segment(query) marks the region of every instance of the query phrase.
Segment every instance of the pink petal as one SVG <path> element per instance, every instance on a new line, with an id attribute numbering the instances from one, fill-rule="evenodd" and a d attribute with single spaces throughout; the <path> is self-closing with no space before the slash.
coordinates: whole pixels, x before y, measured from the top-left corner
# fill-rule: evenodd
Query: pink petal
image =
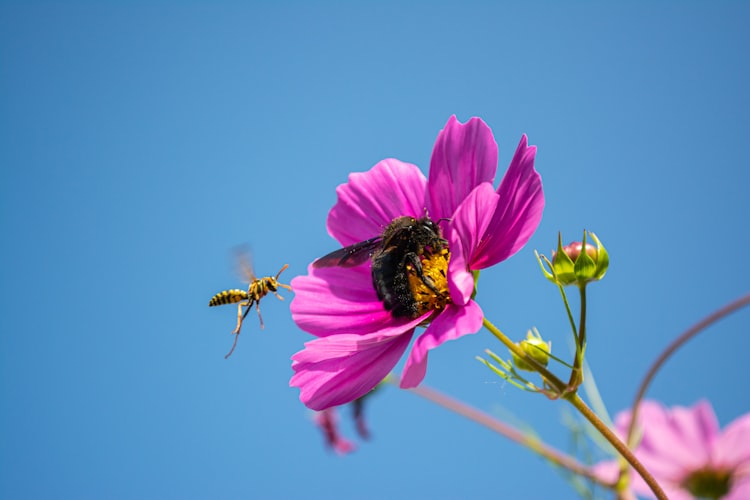
<path id="1" fill-rule="evenodd" d="M 304 349 L 293 356 L 292 368 L 295 372 L 290 381 L 290 386 L 300 388 L 300 400 L 308 407 L 314 410 L 321 410 L 350 402 L 366 394 L 385 378 L 396 364 L 408 346 L 414 330 L 414 325 L 403 331 L 401 335 L 385 336 L 378 333 L 361 336 L 341 334 L 320 338 L 306 343 Z M 414 320 L 416 325 L 421 319 Z"/>
<path id="2" fill-rule="evenodd" d="M 483 236 L 471 268 L 475 270 L 489 267 L 510 257 L 526 244 L 538 226 L 541 219 L 544 206 L 544 198 L 540 175 L 534 170 L 535 146 L 527 147 L 527 137 L 523 135 L 512 161 L 498 189 L 499 201 L 486 235 Z"/>
<path id="3" fill-rule="evenodd" d="M 666 483 L 657 479 L 657 481 L 669 500 L 696 500 L 693 496 L 679 485 L 674 483 Z M 643 479 L 635 471 L 631 471 L 632 477 L 632 481 L 631 486 L 633 490 L 639 497 L 654 498 L 655 497 L 651 489 Z"/>
<path id="4" fill-rule="evenodd" d="M 409 388 L 416 387 L 423 379 L 426 374 L 428 351 L 437 347 L 446 341 L 456 339 L 464 335 L 475 333 L 482 327 L 483 313 L 477 302 L 471 301 L 465 306 L 449 305 L 443 312 L 434 319 L 424 332 L 418 337 L 413 346 L 405 365 L 400 386 L 402 388 Z"/>
<path id="5" fill-rule="evenodd" d="M 691 408 L 676 406 L 666 411 L 666 419 L 657 425 L 646 419 L 647 413 L 643 414 L 644 435 L 639 452 L 639 456 L 643 455 L 645 462 L 669 463 L 682 469 L 682 477 L 692 470 L 702 467 L 710 462 L 710 451 L 719 428 L 715 415 L 710 405 L 703 400 Z"/>
<path id="6" fill-rule="evenodd" d="M 451 258 L 449 264 L 449 286 L 454 303 L 464 305 L 469 301 L 474 287 L 474 277 L 469 270 L 474 259 L 474 255 L 489 224 L 499 198 L 490 183 L 482 183 L 473 190 L 463 202 L 459 205 L 449 226 L 448 237 L 451 250 Z"/>
<path id="7" fill-rule="evenodd" d="M 338 200 L 328 215 L 327 227 L 330 235 L 339 241 L 343 247 L 381 235 L 385 228 L 395 218 L 407 215 L 418 218 L 424 216 L 425 204 L 424 198 L 427 181 L 422 173 L 416 166 L 393 159 L 387 159 L 378 163 L 367 172 L 350 174 L 348 183 L 340 185 L 337 189 Z"/>
<path id="8" fill-rule="evenodd" d="M 598 463 L 591 467 L 592 471 L 599 478 L 606 482 L 613 483 L 617 480 L 619 471 L 619 463 L 615 460 L 607 460 Z"/>
<path id="9" fill-rule="evenodd" d="M 636 451 L 638 457 L 644 465 L 658 480 L 678 483 L 692 470 L 705 463 L 705 458 L 700 456 L 705 450 L 705 445 L 696 450 L 694 444 L 688 444 L 683 441 L 683 437 L 673 421 L 673 410 L 669 410 L 657 402 L 651 401 L 643 401 L 639 413 L 639 423 L 642 429 L 642 438 Z M 625 423 L 630 420 L 630 411 L 627 411 L 627 419 L 618 420 L 618 424 Z"/>
<path id="10" fill-rule="evenodd" d="M 742 467 L 750 475 L 750 412 L 736 419 L 725 428 L 720 436 L 716 439 L 712 456 L 712 463 L 717 466 L 722 466 L 732 468 Z"/>
<path id="11" fill-rule="evenodd" d="M 747 471 L 747 473 L 739 477 L 733 478 L 733 481 L 730 492 L 721 500 L 747 500 L 750 496 L 750 471 Z"/>
<path id="12" fill-rule="evenodd" d="M 427 204 L 430 217 L 434 220 L 451 217 L 462 200 L 478 185 L 483 182 L 493 182 L 497 167 L 498 149 L 491 130 L 480 118 L 472 118 L 465 124 L 460 123 L 453 115 L 438 136 L 433 151 L 430 166 L 428 187 Z"/>
<path id="13" fill-rule="evenodd" d="M 342 268 L 338 267 L 315 269 L 310 266 L 307 275 L 294 278 L 291 283 L 295 293 L 290 308 L 293 320 L 301 329 L 319 337 L 343 333 L 350 334 L 367 334 L 389 328 L 395 328 L 402 332 L 404 321 L 396 321 L 379 300 L 373 287 L 369 266 L 361 266 L 353 268 Z"/>

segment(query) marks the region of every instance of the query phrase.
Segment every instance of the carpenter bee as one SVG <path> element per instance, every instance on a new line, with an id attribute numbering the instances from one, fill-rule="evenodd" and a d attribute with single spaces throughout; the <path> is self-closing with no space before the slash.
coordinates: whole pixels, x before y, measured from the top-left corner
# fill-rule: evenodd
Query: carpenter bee
<path id="1" fill-rule="evenodd" d="M 249 259 L 240 259 L 245 274 L 250 282 L 247 290 L 235 289 L 222 291 L 213 296 L 209 302 L 209 307 L 227 304 L 238 303 L 237 322 L 236 327 L 232 333 L 235 337 L 233 345 L 225 359 L 232 354 L 236 346 L 242 324 L 254 303 L 262 330 L 264 325 L 259 306 L 260 300 L 270 292 L 274 294 L 279 300 L 284 300 L 277 290 L 281 287 L 291 291 L 291 286 L 279 283 L 278 279 L 281 273 L 288 268 L 288 264 L 284 265 L 274 277 L 268 276 L 257 279 Z"/>
<path id="2" fill-rule="evenodd" d="M 448 299 L 446 276 L 449 255 L 446 241 L 442 236 L 439 226 L 427 216 L 417 219 L 407 216 L 394 219 L 387 227 L 381 235 L 340 249 L 320 258 L 313 263 L 314 268 L 338 266 L 345 267 L 353 267 L 361 264 L 370 259 L 372 264 L 372 281 L 379 300 L 383 302 L 385 309 L 390 311 L 393 317 L 403 317 L 416 318 L 429 310 L 443 307 Z"/>

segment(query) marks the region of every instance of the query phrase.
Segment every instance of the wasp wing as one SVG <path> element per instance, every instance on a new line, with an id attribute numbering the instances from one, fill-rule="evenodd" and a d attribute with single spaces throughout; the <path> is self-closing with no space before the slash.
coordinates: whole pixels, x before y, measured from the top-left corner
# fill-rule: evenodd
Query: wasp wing
<path id="1" fill-rule="evenodd" d="M 247 245 L 242 245 L 234 249 L 235 264 L 236 268 L 236 273 L 240 276 L 243 281 L 250 283 L 254 282 L 257 278 L 254 269 L 252 255 Z"/>
<path id="2" fill-rule="evenodd" d="M 313 267 L 316 268 L 340 266 L 341 267 L 355 267 L 365 262 L 370 259 L 374 252 L 381 244 L 382 240 L 382 235 L 377 237 L 348 246 L 332 252 L 320 258 L 313 262 Z"/>

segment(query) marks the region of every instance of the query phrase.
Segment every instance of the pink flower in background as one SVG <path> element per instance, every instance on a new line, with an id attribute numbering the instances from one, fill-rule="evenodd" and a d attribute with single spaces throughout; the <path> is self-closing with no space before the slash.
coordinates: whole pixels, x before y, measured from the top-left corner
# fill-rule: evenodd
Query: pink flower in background
<path id="1" fill-rule="evenodd" d="M 353 401 L 374 388 L 394 367 L 408 347 L 417 326 L 428 326 L 416 340 L 405 363 L 401 387 L 416 387 L 425 377 L 428 351 L 446 342 L 481 329 L 483 313 L 471 297 L 474 287 L 472 271 L 489 267 L 513 255 L 527 242 L 540 222 L 544 203 L 540 176 L 534 169 L 535 146 L 528 147 L 526 136 L 522 138 L 506 174 L 496 190 L 493 186 L 497 165 L 497 147 L 490 128 L 479 118 L 473 118 L 463 125 L 452 116 L 438 136 L 431 159 L 429 179 L 414 165 L 391 159 L 381 161 L 368 172 L 350 174 L 349 182 L 337 188 L 338 200 L 328 215 L 327 230 L 344 247 L 379 236 L 397 218 L 407 216 L 419 219 L 426 215 L 440 227 L 448 243 L 449 259 L 443 258 L 441 271 L 446 282 L 444 301 L 416 317 L 395 317 L 378 298 L 372 279 L 370 262 L 353 267 L 308 268 L 308 275 L 293 279 L 295 294 L 291 307 L 293 318 L 299 327 L 317 337 L 292 357 L 294 373 L 289 385 L 301 388 L 300 398 L 307 407 L 319 410 Z"/>
<path id="2" fill-rule="evenodd" d="M 315 414 L 315 422 L 323 433 L 327 445 L 339 454 L 342 455 L 352 452 L 356 449 L 355 445 L 341 435 L 339 427 L 337 412 L 336 408 L 330 408 Z"/>
<path id="3" fill-rule="evenodd" d="M 685 500 L 695 498 L 717 498 L 737 500 L 750 499 L 750 413 L 740 417 L 721 430 L 711 405 L 706 401 L 700 401 L 691 408 L 675 407 L 668 409 L 656 402 L 644 401 L 640 407 L 638 420 L 642 438 L 635 451 L 636 456 L 651 473 L 671 500 Z M 597 472 L 608 481 L 616 481 L 618 468 L 616 461 L 607 461 L 596 466 Z M 635 471 L 631 471 L 631 486 L 634 493 L 649 497 L 654 497 L 650 489 Z M 618 413 L 615 424 L 619 435 L 624 437 L 631 420 L 631 411 Z"/>

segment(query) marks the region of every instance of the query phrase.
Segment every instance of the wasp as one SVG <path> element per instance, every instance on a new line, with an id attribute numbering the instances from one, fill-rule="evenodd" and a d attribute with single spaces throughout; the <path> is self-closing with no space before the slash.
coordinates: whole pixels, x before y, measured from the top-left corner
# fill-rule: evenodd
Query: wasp
<path id="1" fill-rule="evenodd" d="M 257 278 L 251 264 L 243 261 L 243 266 L 250 283 L 247 290 L 235 289 L 222 291 L 213 296 L 209 302 L 209 307 L 214 306 L 237 303 L 238 305 L 236 327 L 232 333 L 235 337 L 231 350 L 226 354 L 225 360 L 231 355 L 236 347 L 242 324 L 254 303 L 260 322 L 260 328 L 264 329 L 264 325 L 259 306 L 260 300 L 269 293 L 273 293 L 279 300 L 285 300 L 278 292 L 278 288 L 284 288 L 290 291 L 293 290 L 289 285 L 277 282 L 282 272 L 288 268 L 288 264 L 284 265 L 274 277 L 269 276 Z"/>
<path id="2" fill-rule="evenodd" d="M 393 316 L 415 318 L 430 310 L 444 307 L 449 298 L 446 273 L 449 254 L 447 247 L 448 242 L 442 237 L 439 225 L 426 216 L 419 219 L 408 216 L 404 216 L 395 219 L 386 227 L 382 234 L 361 242 L 340 249 L 320 258 L 313 263 L 314 268 L 339 266 L 344 267 L 355 267 L 370 259 L 373 285 L 379 299 Z"/>

